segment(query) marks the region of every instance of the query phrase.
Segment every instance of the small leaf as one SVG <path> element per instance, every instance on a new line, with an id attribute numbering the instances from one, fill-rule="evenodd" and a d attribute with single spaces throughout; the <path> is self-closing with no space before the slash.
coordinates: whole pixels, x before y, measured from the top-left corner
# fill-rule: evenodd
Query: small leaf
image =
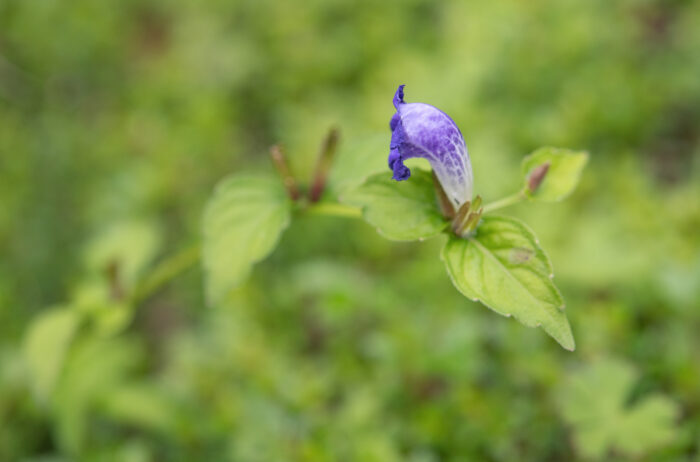
<path id="1" fill-rule="evenodd" d="M 104 397 L 109 394 L 137 370 L 139 364 L 143 364 L 143 355 L 137 343 L 122 337 L 109 339 L 92 336 L 87 334 L 76 340 L 66 358 L 64 369 L 58 382 L 52 400 L 51 416 L 55 420 L 54 429 L 58 447 L 62 452 L 79 453 L 84 449 L 89 436 L 94 430 L 90 418 L 92 413 Z"/>
<path id="2" fill-rule="evenodd" d="M 176 430 L 177 420 L 177 411 L 174 400 L 169 397 L 167 393 L 155 386 L 147 383 L 126 383 L 121 384 L 102 396 L 99 405 L 101 411 L 106 414 L 113 420 L 120 423 L 131 425 L 137 428 L 166 432 L 172 432 Z"/>
<path id="3" fill-rule="evenodd" d="M 95 273 L 103 273 L 113 265 L 115 274 L 113 283 L 120 288 L 128 291 L 132 288 L 142 272 L 153 259 L 161 245 L 161 236 L 158 229 L 150 222 L 130 220 L 112 224 L 94 238 L 87 247 L 85 254 L 86 267 Z"/>
<path id="4" fill-rule="evenodd" d="M 339 145 L 336 159 L 329 175 L 328 190 L 333 196 L 337 197 L 363 183 L 369 176 L 378 172 L 387 172 L 386 160 L 387 144 L 387 133 L 381 132 L 355 137 L 347 143 L 343 142 Z"/>
<path id="5" fill-rule="evenodd" d="M 546 147 L 539 149 L 522 160 L 522 170 L 525 180 L 524 190 L 526 195 L 534 200 L 549 202 L 560 201 L 570 194 L 577 186 L 583 169 L 588 161 L 588 154 L 584 152 L 579 152 L 563 149 Z"/>
<path id="6" fill-rule="evenodd" d="M 563 383 L 558 396 L 560 408 L 564 418 L 573 428 L 574 441 L 578 450 L 584 457 L 601 459 L 611 449 L 629 456 L 639 457 L 672 441 L 675 433 L 674 421 L 678 411 L 676 404 L 665 396 L 656 394 L 648 396 L 630 407 L 626 406 L 628 396 L 638 377 L 637 373 L 629 364 L 609 358 L 605 358 L 575 372 Z"/>
<path id="7" fill-rule="evenodd" d="M 376 174 L 368 178 L 363 184 L 343 195 L 343 202 L 362 207 L 364 219 L 377 228 L 378 232 L 385 237 L 392 240 L 405 241 L 415 240 L 435 236 L 444 230 L 448 223 L 443 217 L 438 206 L 432 178 L 430 173 L 414 167 L 411 177 L 405 181 L 394 181 L 389 172 Z"/>
<path id="8" fill-rule="evenodd" d="M 256 176 L 233 176 L 222 181 L 217 187 L 205 210 L 203 221 L 203 263 L 205 271 L 207 296 L 210 303 L 217 303 L 232 289 L 241 284 L 248 275 L 253 265 L 268 255 L 275 247 L 283 230 L 289 225 L 291 213 L 291 204 L 281 184 L 276 179 Z"/>
<path id="9" fill-rule="evenodd" d="M 47 399 L 52 393 L 63 366 L 64 358 L 80 322 L 80 312 L 66 308 L 55 308 L 41 313 L 30 326 L 24 344 L 24 355 L 31 373 L 33 386 L 37 395 L 43 399 Z"/>
<path id="10" fill-rule="evenodd" d="M 498 313 L 507 316 L 513 315 L 519 321 L 529 327 L 540 326 L 566 349 L 573 350 L 575 345 L 569 324 L 563 309 L 564 305 L 562 297 L 552 281 L 552 269 L 551 264 L 531 230 L 521 222 L 512 218 L 497 216 L 485 216 L 475 235 L 464 239 L 452 235 L 443 249 L 441 257 L 455 286 L 467 297 L 481 302 Z"/>

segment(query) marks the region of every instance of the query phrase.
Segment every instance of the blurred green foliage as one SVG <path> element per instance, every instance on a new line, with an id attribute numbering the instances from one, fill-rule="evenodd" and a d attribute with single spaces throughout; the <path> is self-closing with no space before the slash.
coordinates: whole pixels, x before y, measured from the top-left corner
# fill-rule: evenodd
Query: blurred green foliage
<path id="1" fill-rule="evenodd" d="M 700 3 L 690 0 L 550 1 L 280 1 L 0 0 L 0 461 L 139 461 L 162 460 L 305 461 L 612 460 L 698 461 L 700 449 L 700 128 Z M 282 141 L 299 178 L 309 177 L 321 138 L 333 124 L 342 130 L 341 148 L 328 195 L 346 190 L 357 179 L 345 169 L 369 172 L 385 167 L 392 94 L 399 83 L 407 84 L 407 100 L 433 103 L 452 116 L 465 134 L 475 174 L 475 191 L 488 202 L 515 191 L 522 158 L 539 145 L 589 150 L 591 157 L 580 188 L 561 205 L 525 203 L 511 210 L 530 224 L 551 256 L 577 342 L 575 353 L 564 352 L 550 338 L 465 300 L 451 285 L 438 258 L 443 236 L 420 244 L 387 242 L 360 221 L 309 216 L 296 220 L 284 234 L 279 248 L 225 304 L 206 308 L 201 270 L 194 266 L 163 287 L 157 283 L 190 264 L 185 250 L 200 241 L 203 207 L 216 182 L 230 172 L 271 170 L 266 149 Z M 161 289 L 139 299 L 143 285 Z"/>

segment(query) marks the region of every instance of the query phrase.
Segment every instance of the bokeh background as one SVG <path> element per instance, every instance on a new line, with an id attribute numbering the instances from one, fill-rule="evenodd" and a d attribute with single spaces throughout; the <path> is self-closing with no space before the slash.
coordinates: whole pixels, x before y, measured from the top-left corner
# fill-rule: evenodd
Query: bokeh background
<path id="1" fill-rule="evenodd" d="M 445 1 L 123 0 L 0 0 L 0 461 L 439 461 L 700 460 L 700 2 L 679 0 Z M 475 190 L 488 202 L 514 192 L 520 183 L 519 164 L 522 157 L 543 144 L 590 151 L 591 159 L 578 191 L 562 204 L 521 204 L 507 211 L 528 221 L 551 256 L 577 342 L 576 352 L 566 352 L 540 330 L 524 327 L 458 295 L 437 256 L 443 237 L 420 243 L 391 243 L 362 222 L 341 218 L 299 217 L 285 234 L 279 247 L 221 307 L 204 305 L 201 270 L 186 250 L 200 241 L 201 213 L 216 182 L 232 172 L 273 172 L 267 150 L 281 141 L 300 180 L 310 176 L 320 141 L 331 126 L 340 127 L 342 139 L 328 197 L 356 180 L 357 164 L 369 171 L 385 168 L 393 94 L 398 84 L 406 84 L 406 100 L 432 103 L 451 115 L 465 134 L 475 174 Z M 170 269 L 178 275 L 134 304 L 126 295 L 172 255 L 183 255 Z"/>

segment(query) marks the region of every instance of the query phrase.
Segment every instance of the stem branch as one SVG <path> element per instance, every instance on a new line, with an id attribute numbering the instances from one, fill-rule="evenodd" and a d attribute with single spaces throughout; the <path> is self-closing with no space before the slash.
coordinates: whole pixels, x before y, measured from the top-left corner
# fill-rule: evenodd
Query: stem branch
<path id="1" fill-rule="evenodd" d="M 173 279 L 194 265 L 199 261 L 201 253 L 201 247 L 197 244 L 182 250 L 160 262 L 136 287 L 131 297 L 131 304 L 137 305 L 145 300 L 156 292 Z M 361 211 L 359 208 L 339 203 L 329 202 L 322 202 L 311 205 L 303 211 L 313 215 L 320 215 L 353 218 L 361 218 Z"/>
<path id="2" fill-rule="evenodd" d="M 194 245 L 179 252 L 167 258 L 158 264 L 153 271 L 149 274 L 137 285 L 131 298 L 131 300 L 134 305 L 138 304 L 146 299 L 171 280 L 183 272 L 196 264 L 199 260 L 201 251 L 199 245 Z"/>
<path id="3" fill-rule="evenodd" d="M 321 215 L 354 218 L 360 218 L 362 215 L 360 208 L 333 202 L 321 202 L 310 206 L 304 211 L 313 215 Z"/>
<path id="4" fill-rule="evenodd" d="M 496 201 L 491 203 L 484 206 L 483 209 L 484 214 L 488 213 L 492 211 L 512 205 L 517 203 L 525 199 L 526 197 L 523 191 L 519 191 L 519 192 Z"/>

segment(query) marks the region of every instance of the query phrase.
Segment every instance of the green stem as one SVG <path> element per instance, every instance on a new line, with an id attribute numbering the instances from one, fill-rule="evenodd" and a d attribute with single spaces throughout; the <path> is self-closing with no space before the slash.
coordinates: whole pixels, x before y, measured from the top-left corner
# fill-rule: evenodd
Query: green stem
<path id="1" fill-rule="evenodd" d="M 136 287 L 131 298 L 131 302 L 136 305 L 142 302 L 156 292 L 163 286 L 183 272 L 193 266 L 199 261 L 201 253 L 201 249 L 199 245 L 194 245 L 179 252 L 167 258 L 158 264 L 152 272 L 145 277 Z M 338 203 L 328 202 L 322 202 L 311 205 L 303 211 L 313 215 L 319 215 L 354 218 L 361 218 L 361 211 L 359 208 Z"/>
<path id="2" fill-rule="evenodd" d="M 333 202 L 320 202 L 310 206 L 304 211 L 313 215 L 321 215 L 352 218 L 360 218 L 362 215 L 360 208 Z"/>
<path id="3" fill-rule="evenodd" d="M 131 303 L 136 305 L 144 301 L 173 279 L 194 265 L 199 261 L 201 253 L 201 249 L 199 245 L 193 245 L 167 258 L 158 264 L 153 271 L 144 278 L 136 287 L 131 297 Z M 338 203 L 328 202 L 322 202 L 311 205 L 303 211 L 315 215 L 319 215 L 354 218 L 361 218 L 361 211 L 359 208 Z"/>
<path id="4" fill-rule="evenodd" d="M 132 303 L 135 305 L 143 301 L 154 293 L 168 282 L 183 272 L 196 264 L 199 260 L 201 251 L 199 245 L 194 245 L 179 252 L 171 256 L 159 263 L 151 273 L 137 285 L 131 298 Z"/>
<path id="5" fill-rule="evenodd" d="M 483 211 L 484 214 L 491 212 L 495 210 L 509 206 L 517 203 L 525 199 L 526 197 L 523 191 L 519 191 L 519 192 L 496 201 L 491 203 L 484 206 Z"/>

